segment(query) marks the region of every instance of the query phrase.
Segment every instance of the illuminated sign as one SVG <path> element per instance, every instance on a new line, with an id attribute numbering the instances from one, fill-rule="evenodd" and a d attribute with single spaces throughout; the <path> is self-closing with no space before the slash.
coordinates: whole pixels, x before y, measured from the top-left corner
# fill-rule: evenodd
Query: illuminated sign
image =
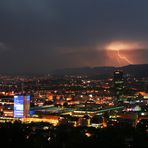
<path id="1" fill-rule="evenodd" d="M 14 117 L 17 118 L 22 118 L 23 117 L 24 105 L 24 100 L 23 96 L 14 96 Z"/>
<path id="2" fill-rule="evenodd" d="M 17 118 L 22 118 L 27 116 L 29 112 L 30 108 L 30 96 L 14 96 L 14 117 Z"/>

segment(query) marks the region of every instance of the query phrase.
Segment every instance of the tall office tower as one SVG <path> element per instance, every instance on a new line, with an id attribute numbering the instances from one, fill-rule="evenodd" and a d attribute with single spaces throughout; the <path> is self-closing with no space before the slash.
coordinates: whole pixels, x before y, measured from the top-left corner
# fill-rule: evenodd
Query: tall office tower
<path id="1" fill-rule="evenodd" d="M 14 118 L 27 118 L 30 114 L 30 96 L 14 96 Z"/>
<path id="2" fill-rule="evenodd" d="M 120 101 L 121 100 L 121 96 L 123 95 L 124 88 L 124 84 L 123 71 L 117 70 L 118 71 L 114 71 L 113 82 L 113 87 L 114 95 L 116 99 L 116 101 Z"/>

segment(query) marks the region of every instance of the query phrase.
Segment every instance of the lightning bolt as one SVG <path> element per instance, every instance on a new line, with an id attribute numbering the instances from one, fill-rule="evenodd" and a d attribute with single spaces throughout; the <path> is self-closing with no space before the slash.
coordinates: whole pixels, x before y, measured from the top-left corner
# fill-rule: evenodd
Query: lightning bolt
<path id="1" fill-rule="evenodd" d="M 127 57 L 120 54 L 120 50 L 118 49 L 116 49 L 118 57 L 119 57 L 119 59 L 123 60 L 129 64 L 133 64 L 134 63 L 130 61 Z M 121 63 L 120 61 L 119 63 Z"/>

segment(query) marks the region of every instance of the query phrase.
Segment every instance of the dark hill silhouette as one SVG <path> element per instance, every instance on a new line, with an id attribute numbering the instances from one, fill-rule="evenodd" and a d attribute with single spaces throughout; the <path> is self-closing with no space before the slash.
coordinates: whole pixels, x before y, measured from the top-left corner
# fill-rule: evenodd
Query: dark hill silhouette
<path id="1" fill-rule="evenodd" d="M 72 68 L 60 69 L 53 72 L 53 74 L 58 75 L 85 75 L 92 76 L 96 75 L 101 76 L 108 76 L 113 74 L 113 71 L 118 70 L 116 69 L 122 70 L 126 73 L 130 74 L 136 77 L 147 77 L 148 75 L 148 64 L 139 64 L 135 65 L 129 65 L 121 67 L 92 67 L 94 68 L 88 67 L 76 68 Z"/>

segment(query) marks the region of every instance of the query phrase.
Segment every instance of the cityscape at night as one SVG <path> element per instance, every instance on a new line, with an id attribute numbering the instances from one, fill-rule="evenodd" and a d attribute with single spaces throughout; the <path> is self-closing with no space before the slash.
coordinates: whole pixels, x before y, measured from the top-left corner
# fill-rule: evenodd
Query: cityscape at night
<path id="1" fill-rule="evenodd" d="M 148 50 L 148 32 L 147 28 L 148 22 L 148 17 L 147 0 L 136 0 L 132 1 L 126 0 L 77 0 L 73 1 L 67 0 L 0 0 L 0 104 L 0 141 L 1 147 L 7 148 L 18 148 L 22 147 L 27 148 L 75 148 L 79 147 L 106 148 L 148 148 Z"/>

